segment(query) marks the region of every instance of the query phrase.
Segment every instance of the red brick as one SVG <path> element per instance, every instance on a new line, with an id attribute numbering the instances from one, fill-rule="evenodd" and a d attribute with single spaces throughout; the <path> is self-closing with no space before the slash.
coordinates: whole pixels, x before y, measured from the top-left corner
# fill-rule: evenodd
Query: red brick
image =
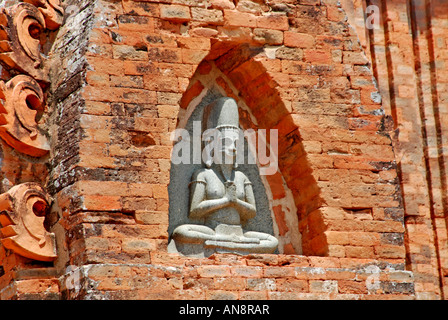
<path id="1" fill-rule="evenodd" d="M 288 19 L 285 15 L 275 14 L 269 14 L 271 15 L 259 16 L 257 17 L 256 22 L 256 26 L 259 28 L 269 29 L 280 30 L 288 30 L 289 28 L 289 24 Z"/>
<path id="2" fill-rule="evenodd" d="M 207 61 L 203 61 L 198 65 L 197 69 L 198 71 L 201 75 L 205 75 L 210 73 L 212 69 L 212 65 L 208 62 Z"/>
<path id="3" fill-rule="evenodd" d="M 120 31 L 121 30 L 126 30 L 137 32 L 154 32 L 154 18 L 146 16 L 126 15 L 119 15 L 117 18 Z"/>
<path id="4" fill-rule="evenodd" d="M 218 278 L 214 278 L 214 289 L 221 290 L 237 291 L 241 291 L 245 290 L 246 286 L 246 280 L 243 278 L 229 277 L 231 278 L 222 278 L 216 277 Z"/>
<path id="5" fill-rule="evenodd" d="M 308 281 L 306 280 L 296 279 L 286 278 L 276 279 L 276 284 L 279 291 L 296 292 L 308 292 L 309 288 Z"/>
<path id="6" fill-rule="evenodd" d="M 185 22 L 191 20 L 190 9 L 188 6 L 174 5 L 161 5 L 160 8 L 160 17 L 165 20 L 168 20 L 176 22 Z"/>
<path id="7" fill-rule="evenodd" d="M 350 243 L 349 238 L 349 234 L 348 232 L 332 231 L 327 231 L 325 232 L 327 239 L 328 243 L 331 245 L 347 245 Z"/>
<path id="8" fill-rule="evenodd" d="M 306 48 L 310 48 L 314 47 L 315 43 L 315 40 L 313 36 L 308 34 L 300 33 L 289 31 L 285 31 L 284 34 L 284 42 L 285 46 L 291 47 Z"/>
<path id="9" fill-rule="evenodd" d="M 93 195 L 85 195 L 82 197 L 83 203 L 83 209 L 91 211 L 117 211 L 121 210 L 121 204 L 119 196 L 113 196 Z"/>
<path id="10" fill-rule="evenodd" d="M 263 291 L 243 291 L 239 293 L 239 299 L 242 300 L 266 300 L 268 299 L 267 292 Z"/>
<path id="11" fill-rule="evenodd" d="M 294 277 L 295 275 L 295 269 L 294 267 L 284 266 L 278 266 L 280 267 L 273 266 L 269 266 L 271 267 L 266 267 L 264 270 L 264 276 L 270 278 L 277 278 Z"/>
<path id="12" fill-rule="evenodd" d="M 363 52 L 348 51 L 344 51 L 343 54 L 343 62 L 344 64 L 361 65 L 366 65 L 369 61 Z"/>
<path id="13" fill-rule="evenodd" d="M 142 252 L 155 251 L 157 248 L 157 242 L 154 242 L 156 241 L 152 239 L 132 238 L 126 238 L 122 240 L 122 248 L 123 252 L 137 253 Z"/>
<path id="14" fill-rule="evenodd" d="M 373 247 L 365 246 L 348 246 L 345 248 L 346 254 L 346 256 L 352 258 L 374 258 L 375 256 L 374 250 Z"/>
<path id="15" fill-rule="evenodd" d="M 192 28 L 190 31 L 190 35 L 194 37 L 199 37 L 212 38 L 217 36 L 219 32 L 215 29 L 211 28 L 199 27 L 195 28 Z"/>
<path id="16" fill-rule="evenodd" d="M 160 15 L 159 6 L 156 4 L 145 2 L 128 1 L 124 1 L 122 5 L 125 13 L 128 14 L 144 16 L 158 17 Z"/>
<path id="17" fill-rule="evenodd" d="M 226 266 L 201 266 L 197 268 L 197 271 L 200 277 L 227 277 L 231 276 L 231 271 L 230 267 Z"/>
<path id="18" fill-rule="evenodd" d="M 104 89 L 105 88 L 97 88 L 88 86 L 82 89 L 84 90 L 83 95 L 87 100 L 105 102 L 113 102 L 136 103 L 156 103 L 156 93 L 146 90 L 135 88 L 121 88 L 117 87 Z"/>
<path id="19" fill-rule="evenodd" d="M 199 95 L 202 91 L 204 87 L 200 81 L 196 81 L 184 94 L 180 102 L 180 107 L 184 109 L 186 109 L 193 99 Z"/>
<path id="20" fill-rule="evenodd" d="M 99 72 L 91 71 L 87 71 L 86 78 L 88 84 L 94 86 L 102 86 L 106 87 L 109 86 L 109 77 L 110 77 L 108 73 Z"/>
<path id="21" fill-rule="evenodd" d="M 251 27 L 253 28 L 257 26 L 257 16 L 254 15 L 250 13 L 241 12 L 236 10 L 224 10 L 224 25 L 242 27 Z"/>
<path id="22" fill-rule="evenodd" d="M 332 59 L 331 55 L 328 51 L 312 50 L 304 50 L 304 55 L 306 63 L 307 62 L 319 64 L 330 64 L 332 63 Z"/>
<path id="23" fill-rule="evenodd" d="M 271 45 L 281 45 L 283 42 L 283 32 L 279 30 L 273 30 L 267 29 L 257 28 L 253 30 L 254 37 L 254 41 L 257 41 L 264 44 Z"/>
<path id="24" fill-rule="evenodd" d="M 128 194 L 127 183 L 123 182 L 115 181 L 92 181 L 85 180 L 79 181 L 75 183 L 75 185 L 81 195 L 92 195 L 113 196 L 124 196 Z"/>
<path id="25" fill-rule="evenodd" d="M 206 299 L 209 300 L 237 300 L 238 298 L 238 293 L 233 291 L 217 290 L 207 290 L 206 293 Z"/>
<path id="26" fill-rule="evenodd" d="M 182 49 L 182 62 L 186 64 L 191 64 L 196 65 L 200 64 L 203 59 L 208 55 L 209 51 L 202 50 L 186 49 Z"/>
<path id="27" fill-rule="evenodd" d="M 231 269 L 232 275 L 233 276 L 243 277 L 252 278 L 257 278 L 261 277 L 263 273 L 263 269 L 261 267 L 247 266 L 237 266 Z"/>
<path id="28" fill-rule="evenodd" d="M 153 47 L 148 49 L 148 57 L 150 61 L 155 62 L 181 63 L 182 61 L 181 49 L 169 48 L 163 48 Z"/>
<path id="29" fill-rule="evenodd" d="M 32 293 L 53 292 L 59 292 L 58 279 L 28 279 L 26 280 L 20 280 L 15 282 L 18 293 Z"/>
<path id="30" fill-rule="evenodd" d="M 401 245 L 383 245 L 379 246 L 376 246 L 375 249 L 376 254 L 381 258 L 392 259 L 405 258 L 406 252 L 405 247 Z"/>
<path id="31" fill-rule="evenodd" d="M 338 281 L 338 287 L 339 293 L 346 294 L 366 294 L 367 290 L 365 281 L 355 281 L 345 280 L 342 280 Z"/>
<path id="32" fill-rule="evenodd" d="M 124 63 L 123 61 L 109 58 L 97 57 L 90 56 L 86 59 L 90 65 L 95 72 L 111 74 L 115 75 L 119 75 L 123 74 L 124 68 L 123 70 Z"/>
<path id="33" fill-rule="evenodd" d="M 152 74 L 148 74 L 143 76 L 144 88 L 152 91 L 180 93 L 181 91 L 179 87 L 179 78 L 174 76 L 168 76 L 162 77 L 159 75 Z"/>
<path id="34" fill-rule="evenodd" d="M 208 9 L 196 7 L 192 7 L 191 10 L 192 19 L 196 21 L 205 22 L 209 23 L 210 24 L 222 25 L 224 23 L 223 12 L 220 10 L 212 9 Z"/>
<path id="35" fill-rule="evenodd" d="M 275 219 L 276 222 L 279 229 L 279 234 L 281 235 L 285 235 L 288 231 L 289 229 L 286 224 L 285 219 L 285 214 L 282 209 L 282 206 L 279 206 L 281 205 L 273 207 L 273 208 Z"/>

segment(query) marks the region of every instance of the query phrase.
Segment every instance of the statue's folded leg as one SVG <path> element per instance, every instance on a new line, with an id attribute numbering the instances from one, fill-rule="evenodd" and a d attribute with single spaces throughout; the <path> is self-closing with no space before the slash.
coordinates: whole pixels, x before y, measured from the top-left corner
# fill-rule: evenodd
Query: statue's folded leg
<path id="1" fill-rule="evenodd" d="M 277 248 L 278 244 L 278 240 L 274 237 L 268 234 L 263 233 L 259 232 L 247 232 L 243 235 L 248 240 L 244 241 L 241 240 L 233 242 L 231 241 L 222 240 L 219 236 L 214 239 L 206 240 L 205 245 L 206 247 L 215 248 L 220 248 L 225 250 L 237 252 L 241 254 L 246 253 L 273 253 Z"/>
<path id="2" fill-rule="evenodd" d="M 177 227 L 173 232 L 172 237 L 175 241 L 186 243 L 192 243 L 199 244 L 203 243 L 207 240 L 213 239 L 215 235 L 215 231 L 207 226 L 190 224 L 186 224 Z"/>
<path id="3" fill-rule="evenodd" d="M 253 248 L 252 252 L 257 253 L 272 253 L 277 249 L 278 245 L 278 241 L 274 236 L 264 233 L 252 231 L 244 232 L 244 236 L 250 238 L 256 238 L 260 240 L 260 242 L 257 246 Z"/>

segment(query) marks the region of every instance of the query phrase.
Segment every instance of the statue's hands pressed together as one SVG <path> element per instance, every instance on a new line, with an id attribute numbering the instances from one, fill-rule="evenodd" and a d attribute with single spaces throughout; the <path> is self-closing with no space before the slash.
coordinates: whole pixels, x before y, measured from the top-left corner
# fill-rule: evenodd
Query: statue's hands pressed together
<path id="1" fill-rule="evenodd" d="M 225 196 L 228 200 L 231 205 L 235 205 L 239 202 L 238 201 L 236 190 L 236 184 L 232 181 L 226 181 L 225 184 L 226 191 Z"/>

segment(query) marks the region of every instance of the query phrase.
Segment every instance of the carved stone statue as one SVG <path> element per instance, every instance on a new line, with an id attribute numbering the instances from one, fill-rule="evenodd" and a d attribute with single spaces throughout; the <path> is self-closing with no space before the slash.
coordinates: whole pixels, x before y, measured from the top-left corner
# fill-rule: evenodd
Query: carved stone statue
<path id="1" fill-rule="evenodd" d="M 243 172 L 237 170 L 236 155 L 236 147 L 239 136 L 239 123 L 238 106 L 232 98 L 220 98 L 205 108 L 203 123 L 203 135 L 214 131 L 220 133 L 205 138 L 205 143 L 218 143 L 219 148 L 214 148 L 215 153 L 205 159 L 205 168 L 198 169 L 192 176 L 189 186 L 190 190 L 190 201 L 189 216 L 190 220 L 198 221 L 198 224 L 187 224 L 181 225 L 174 229 L 169 247 L 169 252 L 178 252 L 184 255 L 200 257 L 211 255 L 215 252 L 244 254 L 253 253 L 273 253 L 277 248 L 278 240 L 270 234 L 252 231 L 244 231 L 243 226 L 248 220 L 255 217 L 257 210 L 251 182 Z M 220 141 L 215 141 L 217 136 Z"/>

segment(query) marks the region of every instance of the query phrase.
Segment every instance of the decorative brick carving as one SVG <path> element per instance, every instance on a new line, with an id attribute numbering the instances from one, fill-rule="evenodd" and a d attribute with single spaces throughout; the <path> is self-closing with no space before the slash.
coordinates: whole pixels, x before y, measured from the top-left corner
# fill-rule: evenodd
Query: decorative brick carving
<path id="1" fill-rule="evenodd" d="M 54 234 L 47 231 L 44 227 L 44 220 L 51 203 L 51 198 L 39 184 L 35 183 L 25 183 L 13 187 L 7 192 L 0 195 L 0 222 L 2 226 L 1 233 L 1 241 L 4 246 L 18 254 L 31 259 L 43 261 L 52 261 L 57 258 Z"/>
<path id="2" fill-rule="evenodd" d="M 37 7 L 38 7 L 39 11 L 43 14 L 45 18 L 46 28 L 50 30 L 56 30 L 62 25 L 64 16 L 64 10 L 62 6 L 60 0 L 24 0 L 24 2 L 32 4 Z"/>
<path id="3" fill-rule="evenodd" d="M 50 148 L 48 141 L 45 135 L 40 132 L 36 120 L 37 115 L 44 112 L 45 108 L 43 91 L 37 82 L 31 77 L 24 75 L 18 75 L 6 83 L 0 81 L 0 97 L 3 101 L 3 104 L 0 100 L 0 137 L 12 147 L 21 152 L 31 156 L 39 157 L 48 153 Z"/>
<path id="4" fill-rule="evenodd" d="M 0 13 L 0 59 L 5 65 L 22 73 L 26 73 L 38 81 L 48 81 L 48 73 L 45 69 L 42 56 L 40 50 L 40 34 L 42 30 L 46 28 L 45 17 L 38 8 L 31 4 L 27 3 L 21 3 L 3 10 Z"/>
<path id="5" fill-rule="evenodd" d="M 8 8 L 0 10 L 0 61 L 8 69 L 14 70 L 13 74 L 19 73 L 24 74 L 15 77 L 6 83 L 0 82 L 0 89 L 0 137 L 11 146 L 21 152 L 38 158 L 48 153 L 49 149 L 49 144 L 46 137 L 38 131 L 36 116 L 45 111 L 45 98 L 40 84 L 48 84 L 48 69 L 46 65 L 44 56 L 41 52 L 41 34 L 44 29 L 56 30 L 62 25 L 64 12 L 60 0 L 27 0 Z"/>

